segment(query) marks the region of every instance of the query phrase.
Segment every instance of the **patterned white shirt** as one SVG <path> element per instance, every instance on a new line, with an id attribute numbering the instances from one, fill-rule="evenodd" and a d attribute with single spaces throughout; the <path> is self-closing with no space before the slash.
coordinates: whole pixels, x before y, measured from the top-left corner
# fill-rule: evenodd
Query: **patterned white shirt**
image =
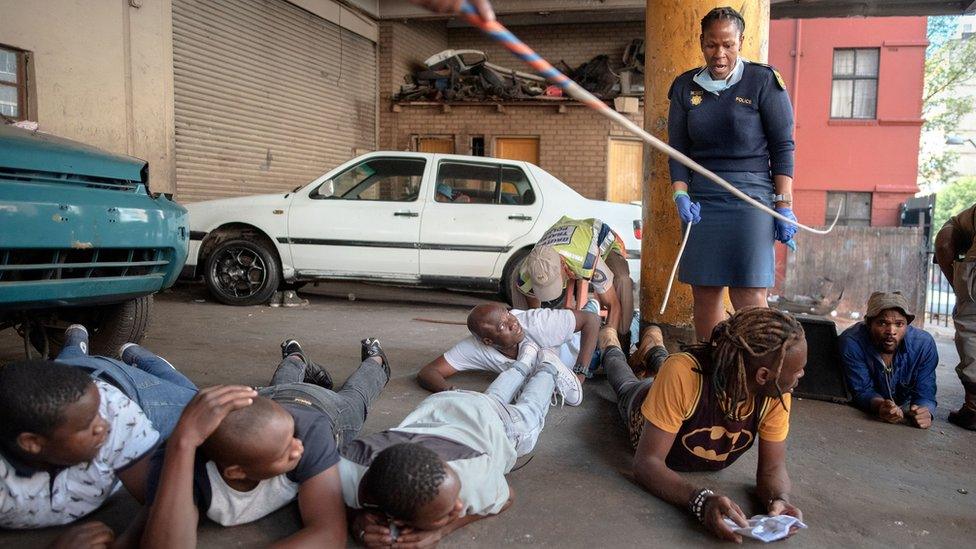
<path id="1" fill-rule="evenodd" d="M 93 380 L 100 394 L 99 414 L 110 424 L 109 434 L 93 460 L 50 472 L 35 470 L 0 454 L 0 527 L 14 529 L 37 528 L 70 523 L 94 511 L 119 488 L 118 472 L 133 464 L 154 449 L 160 440 L 160 436 L 138 405 L 113 386 L 99 380 Z"/>

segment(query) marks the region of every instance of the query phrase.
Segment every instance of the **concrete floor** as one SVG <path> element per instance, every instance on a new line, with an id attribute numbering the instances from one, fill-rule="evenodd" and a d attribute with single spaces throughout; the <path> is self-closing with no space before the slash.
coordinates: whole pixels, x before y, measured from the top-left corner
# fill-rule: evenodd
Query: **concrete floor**
<path id="1" fill-rule="evenodd" d="M 976 476 L 973 471 L 976 434 L 959 429 L 944 421 L 949 410 L 959 405 L 963 393 L 952 368 L 957 358 L 950 339 L 940 336 L 939 408 L 933 428 L 927 431 L 878 423 L 850 407 L 810 400 L 796 401 L 789 444 L 789 467 L 794 483 L 793 502 L 801 508 L 810 527 L 783 544 L 795 547 L 961 547 L 976 537 Z M 363 432 L 374 432 L 394 425 L 427 395 L 414 381 L 415 371 L 467 334 L 463 326 L 420 322 L 416 318 L 463 321 L 468 308 L 481 299 L 453 293 L 341 284 L 303 294 L 311 303 L 305 308 L 229 307 L 215 303 L 201 286 L 184 287 L 158 295 L 154 322 L 144 344 L 173 362 L 198 384 L 239 383 L 258 385 L 266 383 L 279 358 L 279 341 L 296 336 L 317 361 L 327 365 L 338 382 L 358 364 L 360 338 L 379 336 L 393 364 L 394 377 L 374 407 Z M 630 474 L 631 453 L 605 380 L 587 381 L 584 404 L 578 408 L 553 408 L 533 461 L 508 477 L 516 495 L 514 507 L 504 513 L 456 532 L 441 544 L 446 547 L 522 545 L 589 547 L 697 546 L 717 544 L 683 511 L 656 500 L 634 483 Z M 263 547 L 299 528 L 298 508 L 293 505 L 250 525 L 226 529 L 207 523 L 200 528 L 201 547 Z M 722 473 L 689 475 L 699 484 L 710 486 L 735 498 L 748 511 L 761 512 L 748 495 L 754 483 L 755 449 Z M 121 531 L 136 507 L 124 490 L 92 516 Z M 57 534 L 56 530 L 0 533 L 0 547 L 43 546 Z M 9 331 L 0 334 L 0 361 L 17 358 L 21 342 Z M 484 375 L 465 375 L 460 384 L 466 388 L 483 389 L 491 379 Z"/>

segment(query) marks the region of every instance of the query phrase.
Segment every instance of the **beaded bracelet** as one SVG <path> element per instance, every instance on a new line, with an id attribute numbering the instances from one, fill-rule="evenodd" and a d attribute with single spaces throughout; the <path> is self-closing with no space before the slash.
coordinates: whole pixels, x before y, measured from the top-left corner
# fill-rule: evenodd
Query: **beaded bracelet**
<path id="1" fill-rule="evenodd" d="M 705 503 L 709 497 L 713 496 L 714 492 L 712 490 L 705 488 L 701 488 L 691 499 L 688 504 L 689 510 L 700 522 L 704 523 L 704 511 Z"/>

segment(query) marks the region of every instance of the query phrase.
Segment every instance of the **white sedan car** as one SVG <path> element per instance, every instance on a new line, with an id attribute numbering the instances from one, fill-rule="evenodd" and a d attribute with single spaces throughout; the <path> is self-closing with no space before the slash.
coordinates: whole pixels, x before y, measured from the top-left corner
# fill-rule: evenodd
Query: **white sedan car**
<path id="1" fill-rule="evenodd" d="M 508 278 L 542 234 L 562 216 L 603 219 L 625 240 L 633 279 L 639 278 L 641 207 L 586 199 L 547 172 L 531 163 L 482 157 L 408 152 L 374 152 L 355 158 L 293 192 L 199 202 L 188 205 L 191 234 L 190 250 L 184 275 L 203 276 L 216 299 L 231 305 L 247 305 L 265 302 L 281 287 L 297 287 L 309 281 L 343 279 L 506 293 Z"/>

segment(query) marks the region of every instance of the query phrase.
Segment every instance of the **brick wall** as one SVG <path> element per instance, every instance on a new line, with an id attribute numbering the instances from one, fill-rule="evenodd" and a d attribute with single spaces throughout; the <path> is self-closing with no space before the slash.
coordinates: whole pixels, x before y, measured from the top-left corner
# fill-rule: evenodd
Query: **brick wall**
<path id="1" fill-rule="evenodd" d="M 495 137 L 539 137 L 540 166 L 586 197 L 600 199 L 606 196 L 607 151 L 611 123 L 600 115 L 580 105 L 569 106 L 560 114 L 556 105 L 506 105 L 500 113 L 495 106 L 471 106 L 454 104 L 447 113 L 441 106 L 401 106 L 401 112 L 392 114 L 396 119 L 396 139 L 393 148 L 401 150 L 414 149 L 416 137 L 431 136 L 452 136 L 455 140 L 455 151 L 459 154 L 470 154 L 471 137 L 479 135 L 485 138 L 486 155 L 493 155 Z"/>
<path id="2" fill-rule="evenodd" d="M 625 48 L 632 39 L 644 38 L 644 20 L 618 23 L 570 24 L 518 26 L 512 29 L 515 34 L 544 58 L 555 64 L 562 60 L 574 67 L 600 54 L 608 54 L 614 68 L 622 65 L 621 59 Z M 448 28 L 448 44 L 455 49 L 474 49 L 486 51 L 490 62 L 515 69 L 525 70 L 521 62 L 501 46 L 488 38 L 479 30 L 470 27 Z"/>
<path id="3" fill-rule="evenodd" d="M 888 192 L 876 188 L 872 198 L 871 226 L 900 226 L 900 212 L 902 204 L 913 197 L 914 193 L 902 191 Z"/>
<path id="4" fill-rule="evenodd" d="M 401 22 L 381 21 L 379 25 L 379 79 L 380 111 L 379 122 L 380 130 L 379 148 L 384 149 L 394 149 L 397 120 L 391 111 L 392 95 L 398 92 L 406 77 L 418 67 L 422 67 L 425 59 L 434 53 L 447 49 L 447 30 L 444 22 Z"/>
<path id="5" fill-rule="evenodd" d="M 492 155 L 496 137 L 539 137 L 540 166 L 588 198 L 601 199 L 606 197 L 608 148 L 610 136 L 630 136 L 627 132 L 613 127 L 607 119 L 579 104 L 567 104 L 561 114 L 558 105 L 521 104 L 504 106 L 500 112 L 495 106 L 452 104 L 447 112 L 440 106 L 399 105 L 399 112 L 393 112 L 392 96 L 411 69 L 411 63 L 420 63 L 432 54 L 447 48 L 485 50 L 493 63 L 521 70 L 528 70 L 504 49 L 496 46 L 473 28 L 447 28 L 443 22 L 380 22 L 381 135 L 380 146 L 385 149 L 415 150 L 417 136 L 453 137 L 457 154 L 470 154 L 472 136 L 485 137 L 485 155 Z M 517 34 L 551 61 L 564 60 L 573 67 L 602 53 L 610 54 L 612 63 L 619 65 L 624 49 L 631 39 L 643 37 L 643 21 L 587 25 L 584 33 L 578 25 L 520 26 L 516 30 Z M 643 111 L 628 116 L 637 123 L 642 125 Z"/>

